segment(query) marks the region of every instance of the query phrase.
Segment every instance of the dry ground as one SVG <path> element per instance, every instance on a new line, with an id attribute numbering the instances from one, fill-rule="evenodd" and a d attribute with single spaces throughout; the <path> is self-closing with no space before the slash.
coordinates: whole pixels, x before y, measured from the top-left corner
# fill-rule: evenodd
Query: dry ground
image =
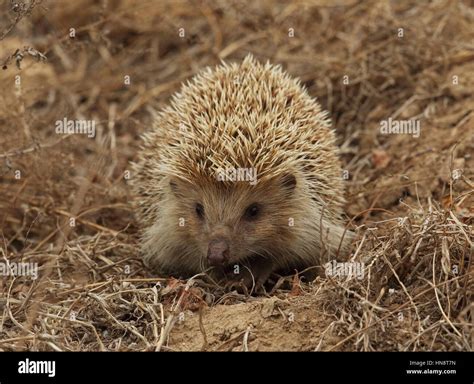
<path id="1" fill-rule="evenodd" d="M 474 7 L 470 1 L 293 1 L 217 1 L 77 0 L 72 2 L 3 0 L 0 4 L 0 110 L 0 261 L 39 263 L 39 278 L 4 276 L 0 281 L 0 350 L 417 350 L 474 350 L 473 254 L 474 180 Z M 162 107 L 182 82 L 206 66 L 242 59 L 249 51 L 259 60 L 282 64 L 290 74 L 299 78 L 333 118 L 348 175 L 346 212 L 357 235 L 351 258 L 366 263 L 364 279 L 319 278 L 308 285 L 296 275 L 282 280 L 267 297 L 251 297 L 218 289 L 201 278 L 189 281 L 153 276 L 144 269 L 138 253 L 137 229 L 130 203 L 127 171 L 151 118 L 149 106 Z M 96 120 L 96 138 L 55 134 L 55 122 L 64 118 Z M 420 120 L 421 136 L 379 134 L 380 121 L 390 118 Z"/>

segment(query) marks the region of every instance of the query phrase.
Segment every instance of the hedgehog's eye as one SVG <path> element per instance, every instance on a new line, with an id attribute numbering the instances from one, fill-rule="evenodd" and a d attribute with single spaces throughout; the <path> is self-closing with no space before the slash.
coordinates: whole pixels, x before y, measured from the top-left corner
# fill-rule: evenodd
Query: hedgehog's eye
<path id="1" fill-rule="evenodd" d="M 195 208 L 196 215 L 201 219 L 205 218 L 204 217 L 204 208 L 202 204 L 198 203 L 196 203 Z"/>
<path id="2" fill-rule="evenodd" d="M 247 208 L 244 215 L 245 219 L 249 220 L 253 220 L 257 218 L 259 216 L 261 209 L 260 205 L 258 203 L 254 203 L 247 207 Z"/>

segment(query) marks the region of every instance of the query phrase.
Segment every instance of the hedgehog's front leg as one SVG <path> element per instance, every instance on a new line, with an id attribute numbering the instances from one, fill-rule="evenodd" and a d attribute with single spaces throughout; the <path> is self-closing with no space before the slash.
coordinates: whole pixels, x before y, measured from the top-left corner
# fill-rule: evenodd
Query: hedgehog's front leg
<path id="1" fill-rule="evenodd" d="M 259 292 L 264 291 L 263 286 L 275 268 L 275 265 L 271 259 L 260 257 L 254 257 L 242 263 L 233 265 L 228 276 L 230 286 L 233 287 L 244 286 L 248 291 Z"/>

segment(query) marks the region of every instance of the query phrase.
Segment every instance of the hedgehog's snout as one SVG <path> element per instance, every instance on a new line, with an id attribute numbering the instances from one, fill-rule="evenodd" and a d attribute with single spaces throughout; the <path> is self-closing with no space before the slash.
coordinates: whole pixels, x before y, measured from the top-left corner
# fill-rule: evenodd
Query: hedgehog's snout
<path id="1" fill-rule="evenodd" d="M 229 245 L 228 241 L 224 238 L 217 238 L 210 241 L 208 248 L 207 257 L 208 261 L 211 266 L 222 266 L 228 261 L 229 257 Z"/>

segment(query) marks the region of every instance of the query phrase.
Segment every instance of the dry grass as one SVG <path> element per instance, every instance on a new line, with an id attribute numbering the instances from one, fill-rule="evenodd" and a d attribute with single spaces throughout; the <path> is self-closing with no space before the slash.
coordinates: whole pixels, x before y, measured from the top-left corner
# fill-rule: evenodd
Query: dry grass
<path id="1" fill-rule="evenodd" d="M 14 13 L 4 1 L 0 21 L 0 62 L 8 67 L 0 73 L 0 228 L 2 261 L 39 263 L 39 279 L 8 276 L 0 280 L 0 350 L 133 350 L 226 349 L 385 350 L 474 350 L 473 218 L 474 78 L 474 9 L 462 1 L 409 2 L 341 2 L 338 6 L 322 1 L 277 2 L 179 1 L 104 1 L 80 0 L 59 7 L 51 1 L 16 1 L 26 5 Z M 331 114 L 340 141 L 345 167 L 349 172 L 347 212 L 358 235 L 351 258 L 366 264 L 365 278 L 344 280 L 322 276 L 310 285 L 294 277 L 274 290 L 271 298 L 256 298 L 222 290 L 200 275 L 189 281 L 155 277 L 145 271 L 138 254 L 138 238 L 126 182 L 127 170 L 151 118 L 148 105 L 163 106 L 182 82 L 205 66 L 242 58 L 250 51 L 260 60 L 281 63 L 287 71 L 301 80 Z M 97 138 L 54 134 L 55 122 L 64 118 L 96 120 Z M 377 134 L 380 120 L 390 118 L 421 120 L 421 137 Z M 462 169 L 461 177 L 452 177 L 455 169 Z M 21 86 L 15 86 L 16 75 L 21 75 Z M 124 76 L 130 76 L 130 85 L 124 84 Z M 75 37 L 70 37 L 70 28 L 75 28 Z"/>

